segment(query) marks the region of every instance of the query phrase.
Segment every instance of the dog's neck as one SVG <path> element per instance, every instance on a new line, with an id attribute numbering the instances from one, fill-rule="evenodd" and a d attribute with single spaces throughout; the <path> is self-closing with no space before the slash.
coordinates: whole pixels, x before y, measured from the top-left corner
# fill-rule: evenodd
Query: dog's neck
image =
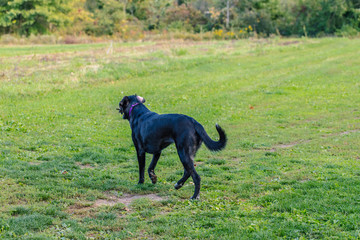
<path id="1" fill-rule="evenodd" d="M 140 103 L 134 104 L 129 107 L 132 108 L 130 112 L 130 108 L 127 115 L 125 119 L 127 119 L 130 123 L 130 125 L 139 118 L 143 115 L 149 112 L 151 112 L 147 107 Z"/>
<path id="2" fill-rule="evenodd" d="M 134 107 L 140 104 L 141 103 L 136 103 L 132 105 L 129 110 L 129 119 L 131 115 L 131 113 Z"/>

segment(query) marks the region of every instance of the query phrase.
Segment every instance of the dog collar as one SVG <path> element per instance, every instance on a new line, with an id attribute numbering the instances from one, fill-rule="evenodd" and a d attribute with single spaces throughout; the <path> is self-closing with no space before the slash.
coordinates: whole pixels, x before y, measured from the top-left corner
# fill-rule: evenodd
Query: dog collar
<path id="1" fill-rule="evenodd" d="M 134 107 L 140 104 L 138 103 L 134 104 L 130 107 L 129 114 L 129 118 L 131 115 L 131 113 Z"/>

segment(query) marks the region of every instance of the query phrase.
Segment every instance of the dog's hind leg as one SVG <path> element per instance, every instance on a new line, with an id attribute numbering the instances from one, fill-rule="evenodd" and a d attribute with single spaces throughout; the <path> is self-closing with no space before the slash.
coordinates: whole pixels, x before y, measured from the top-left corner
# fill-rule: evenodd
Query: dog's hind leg
<path id="1" fill-rule="evenodd" d="M 190 176 L 190 173 L 185 170 L 187 169 L 184 169 L 184 173 L 182 178 L 176 183 L 174 187 L 175 187 L 176 190 L 180 189 L 184 184 Z"/>
<path id="2" fill-rule="evenodd" d="M 148 173 L 151 180 L 154 185 L 157 181 L 157 177 L 154 171 L 155 168 L 157 164 L 159 158 L 161 154 L 161 152 L 157 153 L 156 153 L 153 155 L 152 162 L 151 161 L 150 165 L 148 169 Z"/>
<path id="3" fill-rule="evenodd" d="M 183 165 L 187 173 L 183 178 L 187 176 L 189 174 L 192 178 L 194 182 L 195 186 L 195 188 L 194 195 L 190 198 L 193 199 L 198 199 L 200 190 L 200 183 L 201 179 L 195 169 L 191 155 L 190 156 L 189 151 L 187 151 L 178 147 L 177 146 L 178 152 L 178 154 Z M 176 183 L 175 187 L 177 185 Z"/>
<path id="4" fill-rule="evenodd" d="M 184 173 L 182 178 L 176 183 L 174 187 L 175 187 L 176 190 L 180 189 L 191 175 L 189 172 L 184 169 Z M 202 143 L 201 138 L 197 136 L 196 143 L 195 147 L 191 149 L 189 156 L 191 157 L 192 163 L 194 160 L 194 156 L 195 158 L 196 153 L 200 147 Z"/>

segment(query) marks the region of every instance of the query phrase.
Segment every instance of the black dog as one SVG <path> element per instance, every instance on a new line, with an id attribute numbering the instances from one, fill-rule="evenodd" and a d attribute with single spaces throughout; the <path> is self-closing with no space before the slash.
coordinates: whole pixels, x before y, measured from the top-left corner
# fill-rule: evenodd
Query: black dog
<path id="1" fill-rule="evenodd" d="M 216 128 L 220 137 L 219 141 L 213 141 L 208 135 L 202 125 L 192 118 L 188 116 L 179 114 L 166 114 L 160 115 L 151 111 L 144 105 L 145 99 L 136 95 L 126 96 L 119 102 L 119 112 L 123 114 L 123 118 L 129 121 L 132 132 L 132 139 L 136 149 L 139 166 L 139 184 L 144 183 L 145 157 L 145 153 L 153 154 L 153 158 L 148 170 L 149 177 L 154 185 L 157 180 L 157 176 L 153 173 L 162 150 L 172 143 L 175 143 L 179 157 L 184 167 L 184 173 L 182 178 L 175 184 L 175 189 L 181 188 L 187 179 L 191 176 L 195 185 L 195 191 L 191 199 L 198 199 L 200 188 L 200 177 L 194 167 L 193 160 L 197 151 L 200 147 L 202 142 L 212 151 L 217 151 L 221 150 L 225 147 L 227 140 L 225 133 L 220 126 L 216 124 Z"/>

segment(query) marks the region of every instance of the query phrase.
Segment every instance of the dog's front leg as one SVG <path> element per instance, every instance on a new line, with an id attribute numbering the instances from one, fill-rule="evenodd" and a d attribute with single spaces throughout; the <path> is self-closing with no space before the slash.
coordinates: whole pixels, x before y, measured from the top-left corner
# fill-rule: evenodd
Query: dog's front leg
<path id="1" fill-rule="evenodd" d="M 159 153 L 155 153 L 153 156 L 152 162 L 151 162 L 149 167 L 148 169 L 148 173 L 151 180 L 154 185 L 157 181 L 157 177 L 154 171 L 155 168 L 157 164 L 159 158 L 161 154 L 161 152 L 157 152 Z"/>
<path id="2" fill-rule="evenodd" d="M 139 180 L 138 184 L 143 184 L 144 182 L 145 163 L 145 151 L 143 151 L 139 149 L 137 149 L 137 156 L 139 168 Z"/>

